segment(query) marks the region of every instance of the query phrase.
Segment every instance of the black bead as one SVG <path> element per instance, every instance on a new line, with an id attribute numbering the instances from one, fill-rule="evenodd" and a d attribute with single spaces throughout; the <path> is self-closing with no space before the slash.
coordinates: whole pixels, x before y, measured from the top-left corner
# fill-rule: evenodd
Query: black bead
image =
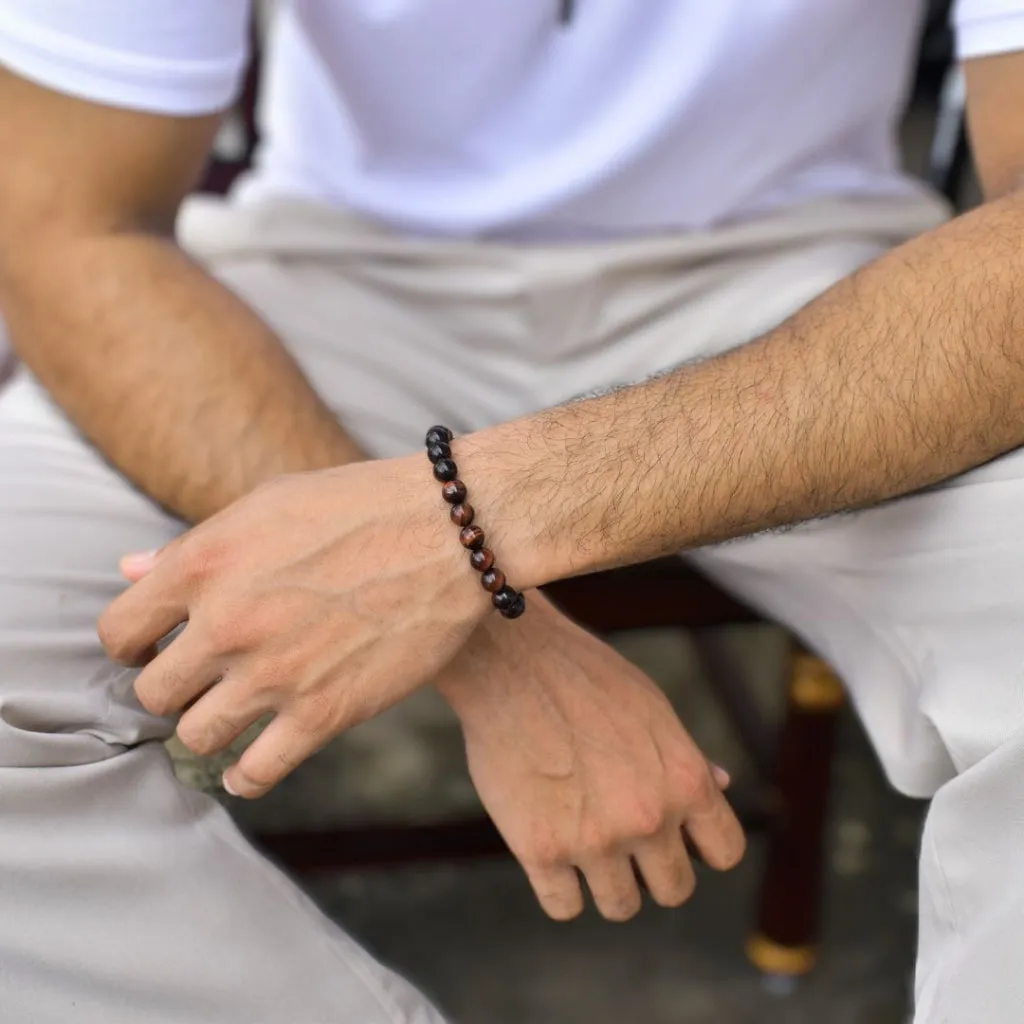
<path id="1" fill-rule="evenodd" d="M 511 606 L 517 594 L 516 590 L 507 584 L 492 595 L 492 603 L 499 611 L 503 611 Z"/>
<path id="2" fill-rule="evenodd" d="M 458 471 L 456 463 L 451 458 L 443 458 L 434 463 L 433 471 L 435 478 L 443 482 L 453 481 L 457 477 Z"/>
<path id="3" fill-rule="evenodd" d="M 428 447 L 438 443 L 448 443 L 452 440 L 454 435 L 450 429 L 442 425 L 435 425 L 428 430 L 425 439 L 425 443 Z"/>
<path id="4" fill-rule="evenodd" d="M 526 606 L 525 596 L 520 592 L 516 592 L 512 602 L 505 608 L 500 609 L 500 614 L 507 619 L 515 619 L 521 616 L 525 612 Z"/>
<path id="5" fill-rule="evenodd" d="M 427 454 L 430 461 L 435 464 L 442 459 L 451 459 L 452 453 L 449 443 L 443 442 L 438 442 L 427 447 Z"/>
<path id="6" fill-rule="evenodd" d="M 464 502 L 467 496 L 467 490 L 465 485 L 460 479 L 454 479 L 445 483 L 442 489 L 442 495 L 445 501 L 451 504 L 456 505 Z"/>

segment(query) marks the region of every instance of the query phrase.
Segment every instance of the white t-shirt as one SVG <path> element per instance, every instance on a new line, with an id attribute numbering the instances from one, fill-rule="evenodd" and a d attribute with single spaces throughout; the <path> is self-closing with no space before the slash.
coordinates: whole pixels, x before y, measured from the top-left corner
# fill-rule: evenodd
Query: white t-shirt
<path id="1" fill-rule="evenodd" d="M 898 193 L 914 187 L 899 171 L 893 134 L 913 62 L 921 11 L 919 0 L 575 0 L 570 22 L 560 20 L 564 0 L 281 0 L 268 45 L 261 118 L 264 136 L 255 171 L 239 190 L 242 201 L 280 193 L 334 202 L 411 230 L 462 235 L 499 234 L 569 237 L 698 228 L 821 195 Z M 52 88 L 108 104 L 187 116 L 230 105 L 246 60 L 251 0 L 0 0 L 0 63 Z M 958 0 L 959 44 L 963 56 L 1024 48 L 1024 0 Z"/>

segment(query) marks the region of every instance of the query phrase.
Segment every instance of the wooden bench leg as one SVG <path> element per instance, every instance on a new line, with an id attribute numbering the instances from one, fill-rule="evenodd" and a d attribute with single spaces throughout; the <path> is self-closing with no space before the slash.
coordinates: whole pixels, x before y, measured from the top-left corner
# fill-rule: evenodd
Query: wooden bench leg
<path id="1" fill-rule="evenodd" d="M 786 718 L 780 740 L 776 780 L 783 810 L 771 834 L 760 896 L 757 926 L 747 945 L 748 958 L 764 974 L 794 978 L 810 971 L 816 961 L 824 867 L 824 834 L 837 715 L 844 702 L 843 688 L 829 666 L 816 656 L 794 646 Z"/>

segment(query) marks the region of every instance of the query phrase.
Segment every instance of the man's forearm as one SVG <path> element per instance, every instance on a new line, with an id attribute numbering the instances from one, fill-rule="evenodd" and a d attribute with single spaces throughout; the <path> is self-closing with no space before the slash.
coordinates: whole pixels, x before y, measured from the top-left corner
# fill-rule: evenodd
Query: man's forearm
<path id="1" fill-rule="evenodd" d="M 691 547 L 886 499 L 944 479 L 1024 443 L 1024 200 L 1015 196 L 995 202 L 898 248 L 841 283 L 766 336 L 749 345 L 642 385 L 553 410 L 460 440 L 458 458 L 479 506 L 500 517 L 494 535 L 507 537 L 501 556 L 511 579 L 525 585 Z"/>
<path id="2" fill-rule="evenodd" d="M 83 433 L 139 487 L 184 519 L 203 519 L 265 480 L 282 473 L 321 468 L 357 459 L 360 453 L 310 387 L 277 338 L 250 309 L 185 256 L 171 241 L 150 235 L 125 233 L 42 241 L 21 251 L 0 300 L 21 356 Z"/>

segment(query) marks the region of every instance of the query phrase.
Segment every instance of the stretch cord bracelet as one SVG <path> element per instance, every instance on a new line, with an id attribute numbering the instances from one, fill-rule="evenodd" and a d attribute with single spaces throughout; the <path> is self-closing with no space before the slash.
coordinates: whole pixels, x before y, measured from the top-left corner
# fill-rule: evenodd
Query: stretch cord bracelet
<path id="1" fill-rule="evenodd" d="M 485 546 L 485 532 L 474 523 L 475 509 L 467 502 L 467 487 L 458 477 L 458 468 L 453 458 L 450 443 L 454 435 L 449 428 L 439 425 L 428 430 L 425 439 L 427 455 L 432 464 L 435 478 L 442 483 L 442 496 L 450 506 L 450 520 L 460 528 L 459 540 L 468 551 L 471 566 L 481 574 L 481 584 L 492 596 L 492 603 L 506 619 L 515 619 L 522 615 L 526 607 L 525 596 L 509 585 L 503 572 L 496 566 L 494 552 Z"/>

